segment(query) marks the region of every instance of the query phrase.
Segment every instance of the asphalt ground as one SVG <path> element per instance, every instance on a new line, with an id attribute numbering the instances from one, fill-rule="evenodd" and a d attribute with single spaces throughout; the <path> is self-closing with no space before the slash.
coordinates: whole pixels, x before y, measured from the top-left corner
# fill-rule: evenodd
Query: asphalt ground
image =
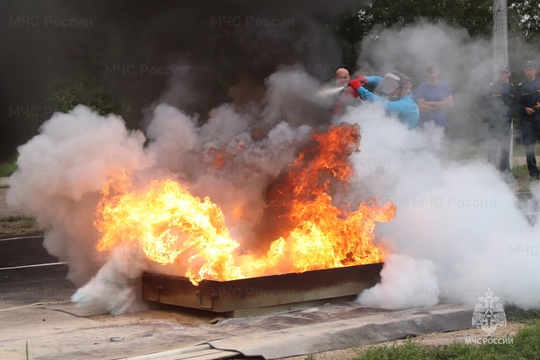
<path id="1" fill-rule="evenodd" d="M 295 312 L 229 319 L 220 318 L 214 313 L 177 307 L 153 308 L 140 312 L 115 316 L 88 308 L 78 309 L 69 301 L 76 288 L 66 279 L 67 267 L 43 250 L 41 237 L 0 239 L 0 338 L 0 359 L 26 359 L 27 347 L 30 359 L 209 359 L 231 358 L 276 359 L 331 351 L 437 332 L 446 332 L 470 328 L 472 310 L 457 304 L 442 304 L 434 307 L 391 311 L 364 307 L 355 302 L 330 304 Z"/>

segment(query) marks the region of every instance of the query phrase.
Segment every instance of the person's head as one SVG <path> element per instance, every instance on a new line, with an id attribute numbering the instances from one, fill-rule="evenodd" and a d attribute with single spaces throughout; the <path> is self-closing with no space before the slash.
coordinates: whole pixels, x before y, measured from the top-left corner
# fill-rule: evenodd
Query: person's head
<path id="1" fill-rule="evenodd" d="M 386 74 L 382 80 L 377 86 L 375 90 L 375 93 L 391 101 L 397 100 L 403 97 L 411 92 L 412 82 L 410 78 L 405 75 L 397 71 L 393 71 Z"/>
<path id="2" fill-rule="evenodd" d="M 508 66 L 504 65 L 504 66 L 499 67 L 498 72 L 497 70 L 498 81 L 502 83 L 504 83 L 508 82 L 509 78 L 510 78 L 511 74 L 510 68 Z"/>
<path id="3" fill-rule="evenodd" d="M 537 69 L 537 67 L 536 62 L 532 61 L 533 60 L 529 60 L 525 62 L 523 69 L 525 76 L 527 80 L 531 81 L 536 79 Z"/>
<path id="4" fill-rule="evenodd" d="M 440 72 L 437 66 L 433 65 L 431 65 L 426 68 L 426 72 L 427 82 L 430 84 L 435 85 L 437 84 L 439 80 L 439 76 Z"/>
<path id="5" fill-rule="evenodd" d="M 350 79 L 350 74 L 348 70 L 344 68 L 340 68 L 336 70 L 335 78 L 336 84 L 340 86 L 346 86 L 348 83 Z"/>

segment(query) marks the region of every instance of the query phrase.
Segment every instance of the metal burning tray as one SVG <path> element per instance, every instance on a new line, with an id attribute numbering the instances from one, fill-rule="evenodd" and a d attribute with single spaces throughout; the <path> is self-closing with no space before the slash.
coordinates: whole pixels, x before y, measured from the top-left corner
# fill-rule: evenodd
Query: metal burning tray
<path id="1" fill-rule="evenodd" d="M 315 306 L 330 302 L 351 301 L 362 291 L 373 286 L 380 281 L 380 272 L 384 263 L 372 264 L 285 274 L 226 281 L 202 280 L 197 287 L 191 283 L 188 278 L 154 273 L 143 273 L 142 280 L 142 295 L 145 300 L 158 303 L 205 310 L 232 317 L 257 315 L 266 313 L 292 311 Z"/>

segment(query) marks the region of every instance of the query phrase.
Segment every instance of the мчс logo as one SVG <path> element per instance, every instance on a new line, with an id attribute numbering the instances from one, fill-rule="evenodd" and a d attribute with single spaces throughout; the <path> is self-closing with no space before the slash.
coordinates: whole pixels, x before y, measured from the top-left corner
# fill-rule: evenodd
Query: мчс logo
<path id="1" fill-rule="evenodd" d="M 483 331 L 490 337 L 498 326 L 506 326 L 506 317 L 503 306 L 500 302 L 498 296 L 494 296 L 494 292 L 489 289 L 485 292 L 485 296 L 481 296 L 478 300 L 480 301 L 476 305 L 473 313 L 472 322 L 473 327 L 482 328 Z"/>

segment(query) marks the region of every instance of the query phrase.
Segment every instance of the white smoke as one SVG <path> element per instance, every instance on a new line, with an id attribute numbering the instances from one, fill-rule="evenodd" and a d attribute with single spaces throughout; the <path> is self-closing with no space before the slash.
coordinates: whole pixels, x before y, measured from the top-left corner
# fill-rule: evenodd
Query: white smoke
<path id="1" fill-rule="evenodd" d="M 110 175 L 124 168 L 136 171 L 140 171 L 150 166 L 154 160 L 143 153 L 144 135 L 139 132 L 129 132 L 125 127 L 123 120 L 115 116 L 102 117 L 83 106 L 78 106 L 66 114 L 57 113 L 41 127 L 40 133 L 26 144 L 19 147 L 18 171 L 10 177 L 10 186 L 7 196 L 8 204 L 22 210 L 27 214 L 36 218 L 39 225 L 48 229 L 44 244 L 49 253 L 70 264 L 68 278 L 77 285 L 83 285 L 107 259 L 94 249 L 98 236 L 93 224 L 96 206 L 100 198 L 99 192 Z"/>
<path id="2" fill-rule="evenodd" d="M 180 170 L 186 163 L 185 154 L 195 147 L 197 139 L 196 120 L 190 117 L 178 109 L 165 105 L 160 105 L 155 108 L 153 115 L 153 119 L 146 132 L 148 139 L 152 141 L 148 148 L 149 152 L 156 154 L 157 167 L 169 169 L 172 171 Z"/>
<path id="3" fill-rule="evenodd" d="M 527 308 L 540 307 L 540 283 L 535 279 L 540 267 L 538 260 L 538 228 L 529 224 L 518 204 L 514 190 L 484 158 L 461 161 L 450 160 L 442 149 L 450 145 L 433 129 L 408 129 L 395 119 L 386 117 L 379 105 L 365 104 L 346 115 L 343 121 L 360 124 L 362 131 L 361 152 L 352 157 L 357 171 L 355 187 L 369 194 L 393 201 L 397 207 L 397 214 L 394 220 L 379 227 L 381 235 L 391 242 L 392 251 L 401 257 L 389 257 L 382 275 L 382 282 L 359 297 L 360 303 L 391 308 L 432 305 L 434 297 L 440 295 L 440 299 L 473 304 L 489 288 L 505 301 Z M 537 198 L 539 188 L 534 188 Z"/>
<path id="4" fill-rule="evenodd" d="M 431 261 L 427 260 L 417 260 L 402 254 L 391 254 L 385 259 L 385 263 L 381 273 L 381 282 L 370 289 L 363 291 L 358 298 L 359 302 L 367 306 L 380 307 L 390 309 L 398 309 L 421 306 L 431 306 L 436 305 L 439 301 L 439 291 L 437 279 L 434 273 L 435 267 Z M 429 292 L 423 291 L 430 288 Z"/>
<path id="5" fill-rule="evenodd" d="M 140 278 L 143 271 L 147 268 L 145 255 L 140 247 L 130 244 L 125 244 L 113 248 L 107 262 L 102 266 L 94 277 L 84 286 L 78 289 L 71 299 L 79 307 L 89 307 L 98 310 L 106 311 L 112 314 L 119 314 L 144 310 L 145 306 L 140 301 Z"/>
<path id="6" fill-rule="evenodd" d="M 208 196 L 222 208 L 232 235 L 240 243 L 253 238 L 251 233 L 264 204 L 263 198 L 264 188 L 292 161 L 299 146 L 309 137 L 312 127 L 305 125 L 294 126 L 278 121 L 262 136 L 252 137 L 253 125 L 261 122 L 257 114 L 264 112 L 274 114 L 277 110 L 271 108 L 281 106 L 280 93 L 271 89 L 282 86 L 289 77 L 278 77 L 270 83 L 265 108 L 251 115 L 237 113 L 230 104 L 224 104 L 212 110 L 210 119 L 202 126 L 197 124 L 198 119 L 164 103 L 155 108 L 146 133 L 128 131 L 123 120 L 116 116 L 100 116 L 81 104 L 66 114 L 57 113 L 41 127 L 40 134 L 19 148 L 18 171 L 11 177 L 7 200 L 10 205 L 37 219 L 38 223 L 47 229 L 44 244 L 48 252 L 69 264 L 68 279 L 81 287 L 71 299 L 80 306 L 92 306 L 115 314 L 141 309 L 140 295 L 137 290 L 137 280 L 148 265 L 139 248 L 126 245 L 113 249 L 109 254 L 96 251 L 100 235 L 93 225 L 96 209 L 101 197 L 100 192 L 111 175 L 124 171 L 132 173 L 138 186 L 143 186 L 154 178 L 172 177 L 188 185 L 195 196 Z M 295 70 L 287 73 L 312 88 L 315 80 L 301 71 Z M 300 115 L 303 104 L 288 104 L 291 111 Z M 218 152 L 224 161 L 220 166 L 215 165 Z M 234 215 L 240 206 L 243 216 Z"/>
<path id="7" fill-rule="evenodd" d="M 19 148 L 18 172 L 11 176 L 7 202 L 32 216 L 49 229 L 44 243 L 50 253 L 69 263 L 71 280 L 80 287 L 72 300 L 81 305 L 94 305 L 114 313 L 138 310 L 137 278 L 149 266 L 135 247 L 118 248 L 109 253 L 100 253 L 94 250 L 100 235 L 92 225 L 101 190 L 110 175 L 124 169 L 135 173 L 143 183 L 155 177 L 169 176 L 189 185 L 193 195 L 207 196 L 222 208 L 233 238 L 242 244 L 252 238 L 252 226 L 265 205 L 262 195 L 265 188 L 295 157 L 297 151 L 319 121 L 324 107 L 318 106 L 317 90 L 322 85 L 299 69 L 287 69 L 268 77 L 265 101 L 246 112 L 240 112 L 228 103 L 211 110 L 209 120 L 201 126 L 197 118 L 164 103 L 154 109 L 146 134 L 128 131 L 121 118 L 114 116 L 101 117 L 82 105 L 67 114 L 56 114 L 44 124 L 39 135 Z M 540 283 L 534 279 L 540 268 L 538 257 L 538 228 L 529 224 L 518 205 L 512 189 L 484 159 L 461 161 L 452 159 L 449 150 L 455 148 L 438 128 L 410 130 L 394 118 L 387 117 L 380 105 L 364 104 L 343 117 L 344 122 L 360 124 L 362 134 L 360 152 L 351 157 L 357 173 L 352 182 L 354 200 L 376 197 L 393 201 L 397 206 L 396 219 L 378 228 L 392 254 L 387 259 L 380 284 L 360 295 L 359 301 L 367 305 L 394 308 L 432 305 L 445 300 L 472 303 L 489 287 L 503 300 L 527 308 L 540 306 Z M 414 54 L 423 56 L 426 63 L 439 60 L 445 69 L 457 70 L 462 60 L 481 66 L 476 60 L 488 52 L 483 43 L 468 42 L 462 31 L 423 25 L 410 31 L 411 42 L 384 42 L 391 50 L 409 45 L 411 59 L 400 65 L 420 64 Z M 448 54 L 431 57 L 419 43 L 432 37 L 440 40 L 425 42 L 435 50 L 444 43 Z M 386 58 L 384 48 L 371 48 L 375 61 Z M 472 80 L 463 74 L 458 77 L 466 84 Z M 456 93 L 456 106 L 466 105 Z M 234 217 L 240 203 L 243 217 Z M 534 195 L 540 199 L 539 187 L 534 187 Z M 378 70 L 391 66 L 382 62 Z M 390 32 L 379 37 L 391 39 Z M 459 50 L 465 41 L 467 50 Z M 483 69 L 479 76 L 487 76 Z"/>
<path id="8" fill-rule="evenodd" d="M 391 257 L 379 285 L 361 295 L 359 301 L 366 304 L 394 308 L 406 306 L 423 306 L 431 303 L 436 294 L 443 301 L 456 301 L 473 304 L 490 288 L 504 301 L 527 308 L 540 307 L 540 283 L 534 278 L 540 269 L 538 249 L 538 227 L 529 225 L 514 192 L 513 184 L 507 184 L 496 170 L 486 163 L 485 155 L 467 160 L 458 160 L 454 153 L 464 143 L 463 139 L 481 139 L 486 126 L 478 121 L 482 104 L 475 101 L 492 79 L 491 45 L 488 41 L 471 39 L 465 31 L 442 24 L 437 25 L 422 23 L 402 29 L 389 29 L 371 34 L 363 44 L 363 56 L 359 60 L 359 68 L 374 68 L 381 72 L 397 68 L 415 78 L 415 87 L 425 80 L 424 68 L 431 63 L 441 67 L 441 80 L 449 82 L 453 89 L 454 107 L 449 114 L 449 132 L 454 134 L 453 138 L 445 138 L 440 130 L 432 128 L 409 130 L 394 120 L 386 118 L 380 106 L 364 105 L 346 116 L 345 121 L 360 124 L 362 131 L 361 153 L 353 157 L 357 170 L 356 188 L 364 192 L 364 196 L 374 195 L 389 199 L 397 205 L 397 215 L 393 221 L 380 227 L 380 233 L 390 241 L 393 252 L 416 260 Z M 538 186 L 532 188 L 533 196 L 539 198 Z M 403 289 L 402 282 L 411 284 L 408 291 Z M 404 274 L 394 270 L 404 265 Z M 430 281 L 432 274 L 436 275 L 437 283 Z M 482 143 L 475 140 L 476 150 Z M 427 267 L 425 261 L 435 265 Z"/>

